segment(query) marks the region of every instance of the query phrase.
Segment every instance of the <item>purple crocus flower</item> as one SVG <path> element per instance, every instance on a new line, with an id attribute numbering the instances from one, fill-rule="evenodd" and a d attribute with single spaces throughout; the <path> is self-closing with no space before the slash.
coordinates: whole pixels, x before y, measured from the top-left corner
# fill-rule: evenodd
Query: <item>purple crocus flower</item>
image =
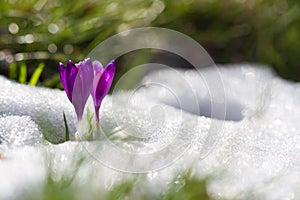
<path id="1" fill-rule="evenodd" d="M 91 93 L 93 98 L 95 110 L 96 120 L 98 124 L 99 122 L 99 111 L 102 101 L 109 91 L 110 88 L 114 77 L 115 71 L 115 61 L 111 61 L 104 69 L 101 63 L 97 61 L 93 61 L 94 73 L 94 78 L 93 82 L 92 93 Z"/>
<path id="2" fill-rule="evenodd" d="M 73 105 L 75 109 L 77 115 L 78 121 L 81 121 L 85 105 L 88 98 L 91 92 L 93 84 L 93 74 L 94 76 L 92 64 L 89 58 L 88 58 L 83 61 L 78 63 L 79 64 L 75 64 L 70 60 L 67 64 L 67 66 L 64 66 L 61 62 L 59 65 L 59 70 L 61 81 L 66 93 L 68 98 Z"/>

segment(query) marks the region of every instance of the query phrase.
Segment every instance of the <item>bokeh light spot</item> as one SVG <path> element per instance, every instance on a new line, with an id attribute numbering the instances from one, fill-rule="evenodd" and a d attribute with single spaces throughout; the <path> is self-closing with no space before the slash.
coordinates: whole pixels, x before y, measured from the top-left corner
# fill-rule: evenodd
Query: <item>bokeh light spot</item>
<path id="1" fill-rule="evenodd" d="M 59 31 L 59 27 L 55 24 L 50 24 L 48 27 L 48 31 L 53 34 L 55 34 Z"/>
<path id="2" fill-rule="evenodd" d="M 33 43 L 34 41 L 34 36 L 31 34 L 27 34 L 27 36 L 26 34 L 24 38 L 26 43 Z"/>
<path id="3" fill-rule="evenodd" d="M 52 43 L 48 45 L 48 51 L 51 53 L 55 53 L 57 50 L 57 46 L 53 43 Z"/>
<path id="4" fill-rule="evenodd" d="M 73 51 L 73 46 L 69 44 L 66 44 L 63 48 L 64 53 L 67 54 L 71 54 Z"/>
<path id="5" fill-rule="evenodd" d="M 10 23 L 8 27 L 8 29 L 11 34 L 15 34 L 19 32 L 19 26 L 15 23 Z"/>
<path id="6" fill-rule="evenodd" d="M 15 60 L 18 61 L 20 61 L 24 60 L 24 54 L 22 53 L 17 53 L 15 56 Z"/>

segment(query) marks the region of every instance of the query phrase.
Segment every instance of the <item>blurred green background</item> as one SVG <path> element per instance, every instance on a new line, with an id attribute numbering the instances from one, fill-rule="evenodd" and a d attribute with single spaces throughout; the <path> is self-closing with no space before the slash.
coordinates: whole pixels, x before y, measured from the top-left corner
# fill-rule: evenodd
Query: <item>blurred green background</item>
<path id="1" fill-rule="evenodd" d="M 190 36 L 199 42 L 208 52 L 217 63 L 259 62 L 273 67 L 278 74 L 284 78 L 299 81 L 300 77 L 300 67 L 298 59 L 300 55 L 300 4 L 298 0 L 229 0 L 225 1 L 215 0 L 128 0 L 124 1 L 98 0 L 79 0 L 75 1 L 63 0 L 0 0 L 0 73 L 6 76 L 24 83 L 29 82 L 35 69 L 39 66 L 39 71 L 42 71 L 41 76 L 35 75 L 39 80 L 38 85 L 50 87 L 61 87 L 58 75 L 58 62 L 65 62 L 70 59 L 76 62 L 81 60 L 98 44 L 110 36 L 128 29 L 149 26 L 154 26 L 174 29 Z M 130 59 L 117 60 L 117 64 L 127 65 L 122 70 L 118 70 L 117 78 L 127 69 L 137 63 L 146 62 L 144 52 L 138 59 L 137 53 L 135 62 Z"/>

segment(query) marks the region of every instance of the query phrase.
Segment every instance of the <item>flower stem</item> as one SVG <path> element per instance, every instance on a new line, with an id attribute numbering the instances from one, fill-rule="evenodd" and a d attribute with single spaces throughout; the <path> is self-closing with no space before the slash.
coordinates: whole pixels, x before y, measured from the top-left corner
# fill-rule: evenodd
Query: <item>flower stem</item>
<path id="1" fill-rule="evenodd" d="M 95 106 L 95 110 L 96 122 L 96 138 L 100 139 L 101 138 L 100 125 L 100 121 L 99 114 L 100 106 Z"/>
<path id="2" fill-rule="evenodd" d="M 85 131 L 83 129 L 84 127 L 83 122 L 80 118 L 80 120 L 78 120 L 76 128 L 77 130 L 75 134 L 75 139 L 78 141 L 82 141 L 83 139 L 83 135 L 81 134 Z"/>
<path id="3" fill-rule="evenodd" d="M 99 114 L 100 106 L 95 106 L 95 110 L 96 122 L 98 126 L 99 123 Z"/>

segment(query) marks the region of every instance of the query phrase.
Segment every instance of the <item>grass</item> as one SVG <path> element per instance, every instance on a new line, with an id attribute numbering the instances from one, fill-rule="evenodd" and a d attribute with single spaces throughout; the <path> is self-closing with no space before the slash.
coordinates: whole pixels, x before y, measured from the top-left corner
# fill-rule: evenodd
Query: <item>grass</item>
<path id="1" fill-rule="evenodd" d="M 293 0 L 258 0 L 246 1 L 230 0 L 225 2 L 217 0 L 180 0 L 176 1 L 170 0 L 154 0 L 140 1 L 136 0 L 120 1 L 107 0 L 103 1 L 79 0 L 71 4 L 65 0 L 60 1 L 48 0 L 44 1 L 38 0 L 30 0 L 26 1 L 20 0 L 5 0 L 1 3 L 0 12 L 0 27 L 1 31 L 0 44 L 1 48 L 0 55 L 0 73 L 15 79 L 18 72 L 13 66 L 8 69 L 9 63 L 17 62 L 20 66 L 25 62 L 27 66 L 27 73 L 29 77 L 41 62 L 45 63 L 45 68 L 39 79 L 38 84 L 49 87 L 61 87 L 57 74 L 58 62 L 65 62 L 70 59 L 76 62 L 81 60 L 98 44 L 110 36 L 126 29 L 149 26 L 170 28 L 184 33 L 198 41 L 206 49 L 217 63 L 257 62 L 269 65 L 282 77 L 296 81 L 300 81 L 300 69 L 298 59 L 300 52 L 300 2 Z M 116 79 L 138 63 L 148 63 L 149 55 L 135 58 L 125 55 L 117 60 L 117 69 Z M 21 68 L 20 82 L 25 82 L 25 67 Z"/>
<path id="2" fill-rule="evenodd" d="M 9 68 L 10 69 L 9 78 L 16 80 L 20 83 L 26 84 L 27 83 L 28 75 L 27 76 L 28 67 L 26 63 L 24 62 L 17 63 L 15 62 L 11 62 Z M 34 70 L 28 82 L 28 85 L 32 86 L 36 86 L 43 71 L 45 66 L 44 63 L 40 63 Z"/>
<path id="3" fill-rule="evenodd" d="M 206 191 L 206 182 L 203 180 L 199 180 L 195 178 L 188 176 L 188 171 L 181 179 L 175 178 L 172 182 L 168 184 L 168 189 L 159 194 L 152 191 L 147 191 L 147 188 L 143 189 L 142 180 L 145 179 L 146 175 L 132 175 L 134 178 L 128 181 L 122 181 L 114 185 L 109 189 L 101 189 L 101 188 L 88 191 L 86 188 L 95 188 L 86 183 L 82 187 L 73 183 L 79 168 L 83 161 L 80 158 L 73 172 L 72 176 L 64 176 L 59 180 L 55 180 L 51 171 L 48 172 L 48 175 L 41 191 L 36 191 L 21 197 L 20 199 L 41 200 L 62 200 L 67 199 L 74 200 L 83 197 L 86 199 L 117 200 L 115 199 L 123 200 L 127 199 L 148 200 L 187 200 L 213 200 L 208 195 Z"/>
<path id="4" fill-rule="evenodd" d="M 70 140 L 70 136 L 69 129 L 67 121 L 64 110 L 63 113 L 63 117 L 65 129 L 65 141 L 69 141 Z"/>

